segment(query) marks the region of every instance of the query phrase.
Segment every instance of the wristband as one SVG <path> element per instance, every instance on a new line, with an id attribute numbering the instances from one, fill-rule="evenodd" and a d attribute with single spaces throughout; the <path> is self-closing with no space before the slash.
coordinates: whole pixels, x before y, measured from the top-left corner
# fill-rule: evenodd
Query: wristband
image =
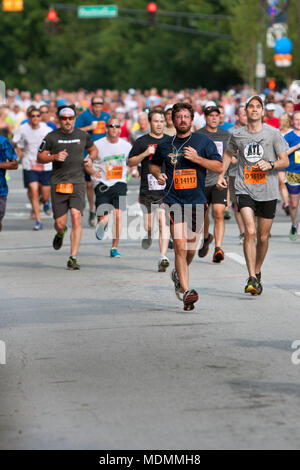
<path id="1" fill-rule="evenodd" d="M 269 161 L 269 162 L 271 165 L 271 170 L 275 169 L 274 168 L 274 162 L 273 161 Z"/>

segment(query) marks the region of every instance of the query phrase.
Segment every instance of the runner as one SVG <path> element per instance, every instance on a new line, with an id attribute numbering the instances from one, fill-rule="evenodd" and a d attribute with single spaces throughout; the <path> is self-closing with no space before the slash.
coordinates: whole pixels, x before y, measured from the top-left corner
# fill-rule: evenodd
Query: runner
<path id="1" fill-rule="evenodd" d="M 113 235 L 112 247 L 110 251 L 110 256 L 117 259 L 121 256 L 117 249 L 121 232 L 122 211 L 126 209 L 126 202 L 127 186 L 126 182 L 127 164 L 128 155 L 131 149 L 131 145 L 125 140 L 119 138 L 121 130 L 120 120 L 114 118 L 110 118 L 107 123 L 107 136 L 95 142 L 98 152 L 98 156 L 92 164 L 90 160 L 86 170 L 91 176 L 96 198 L 96 207 L 98 222 L 96 226 L 96 237 L 99 241 L 103 238 L 109 219 L 109 212 L 112 208 L 114 212 Z"/>
<path id="2" fill-rule="evenodd" d="M 81 239 L 82 231 L 82 215 L 84 207 L 85 191 L 84 166 L 97 157 L 97 150 L 89 134 L 79 129 L 74 129 L 75 115 L 75 110 L 73 106 L 62 106 L 58 108 L 58 115 L 60 128 L 51 132 L 45 137 L 40 146 L 37 160 L 41 163 L 53 162 L 53 171 L 51 179 L 51 196 L 53 212 L 55 222 L 54 226 L 57 232 L 53 241 L 53 248 L 58 251 L 63 243 L 63 239 L 67 230 L 67 222 L 68 210 L 70 210 L 71 216 L 72 230 L 70 236 L 71 243 L 70 252 L 70 256 L 67 263 L 67 269 L 72 270 L 79 270 L 80 267 L 77 261 L 77 255 Z M 84 151 L 88 152 L 89 156 L 84 158 Z"/>
<path id="3" fill-rule="evenodd" d="M 289 207 L 292 224 L 291 229 L 288 237 L 293 241 L 297 240 L 298 225 L 297 221 L 300 192 L 300 111 L 294 111 L 292 119 L 292 126 L 293 130 L 286 134 L 284 137 L 290 147 L 287 152 L 289 157 L 289 165 L 286 169 L 286 177 L 287 181 L 286 184 L 289 195 Z"/>
<path id="4" fill-rule="evenodd" d="M 13 146 L 9 140 L 4 136 L 0 136 L 0 233 L 2 229 L 2 222 L 5 214 L 8 191 L 8 188 L 6 178 L 6 170 L 14 170 L 18 168 L 18 163 L 17 161 L 18 157 L 14 150 Z"/>
<path id="5" fill-rule="evenodd" d="M 218 172 L 222 172 L 222 161 L 215 144 L 207 136 L 195 134 L 191 132 L 194 113 L 192 106 L 187 103 L 176 103 L 172 110 L 172 118 L 177 132 L 176 136 L 166 138 L 162 143 L 158 144 L 156 151 L 150 163 L 150 171 L 157 180 L 160 185 L 166 184 L 164 199 L 168 216 L 170 220 L 171 234 L 174 242 L 175 262 L 175 268 L 172 272 L 172 279 L 174 283 L 176 296 L 183 301 L 185 311 L 194 310 L 194 304 L 198 299 L 198 293 L 193 289 L 189 289 L 189 273 L 188 268 L 194 257 L 204 220 L 204 207 L 206 203 L 205 188 L 205 181 L 206 169 Z M 165 165 L 165 173 L 161 172 L 163 164 Z"/>
<path id="6" fill-rule="evenodd" d="M 169 237 L 169 230 L 166 225 L 165 212 L 161 206 L 164 186 L 160 186 L 155 178 L 149 171 L 149 164 L 157 146 L 161 142 L 167 137 L 164 134 L 164 124 L 165 126 L 164 112 L 152 110 L 148 115 L 150 126 L 150 133 L 137 139 L 132 148 L 129 155 L 128 166 L 132 167 L 141 164 L 141 180 L 139 197 L 139 201 L 142 206 L 144 214 L 144 222 L 147 233 L 147 237 L 142 242 L 142 246 L 145 250 L 150 247 L 152 243 L 152 232 L 155 212 L 157 216 L 159 228 L 159 237 L 160 257 L 158 263 L 158 272 L 165 272 L 170 263 L 166 255 L 168 247 Z"/>
<path id="7" fill-rule="evenodd" d="M 247 126 L 235 130 L 231 136 L 227 149 L 223 157 L 223 170 L 218 179 L 218 185 L 222 190 L 228 186 L 224 176 L 234 155 L 238 158 L 235 186 L 238 205 L 245 227 L 244 252 L 249 276 L 244 292 L 254 295 L 262 294 L 261 270 L 268 248 L 269 236 L 273 220 L 275 216 L 278 193 L 278 183 L 277 170 L 285 168 L 288 164 L 287 145 L 283 137 L 277 129 L 262 123 L 263 113 L 263 101 L 259 95 L 254 95 L 246 101 Z"/>
<path id="8" fill-rule="evenodd" d="M 42 122 L 40 112 L 37 108 L 32 108 L 29 114 L 29 122 L 21 125 L 14 135 L 13 140 L 17 152 L 22 161 L 24 173 L 24 186 L 28 185 L 28 196 L 32 206 L 32 215 L 36 221 L 33 230 L 38 231 L 42 229 L 42 225 L 40 215 L 40 196 L 39 191 L 41 186 L 41 193 L 44 211 L 46 214 L 50 214 L 50 206 L 49 202 L 50 194 L 50 182 L 52 167 L 52 163 L 42 164 L 37 162 L 37 155 L 40 144 L 44 137 L 53 130 Z"/>
<path id="9" fill-rule="evenodd" d="M 221 191 L 217 189 L 216 184 L 219 176 L 214 172 L 207 170 L 205 181 L 205 191 L 207 200 L 208 208 L 205 214 L 204 231 L 204 239 L 202 248 L 198 252 L 198 256 L 201 258 L 206 256 L 209 250 L 209 245 L 215 238 L 215 248 L 212 261 L 215 263 L 219 263 L 224 260 L 224 252 L 221 248 L 224 236 L 225 228 L 224 215 L 227 204 L 227 188 Z M 216 145 L 219 154 L 222 156 L 229 140 L 230 135 L 228 131 L 219 128 L 220 116 L 220 111 L 219 107 L 211 105 L 204 108 L 204 112 L 206 121 L 206 126 L 196 132 L 196 133 L 208 136 Z M 214 236 L 209 233 L 209 226 L 210 222 L 209 215 L 209 209 L 211 203 L 212 207 L 214 222 Z"/>
<path id="10" fill-rule="evenodd" d="M 91 104 L 93 109 L 88 109 L 82 113 L 78 115 L 76 119 L 75 128 L 79 128 L 84 131 L 88 132 L 94 142 L 106 136 L 106 123 L 110 117 L 109 113 L 103 111 L 104 102 L 103 98 L 99 96 L 95 96 L 92 100 Z M 94 192 L 90 176 L 86 171 L 85 175 L 86 185 L 86 189 L 90 212 L 88 221 L 90 226 L 94 227 L 96 222 L 95 207 L 94 196 Z"/>

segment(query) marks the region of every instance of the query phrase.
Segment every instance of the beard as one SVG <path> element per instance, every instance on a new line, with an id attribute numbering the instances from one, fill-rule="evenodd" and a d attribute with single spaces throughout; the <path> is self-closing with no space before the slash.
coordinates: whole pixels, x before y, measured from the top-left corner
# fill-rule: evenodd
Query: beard
<path id="1" fill-rule="evenodd" d="M 175 128 L 177 132 L 177 135 L 189 133 L 188 132 L 191 130 L 192 124 L 182 124 L 180 125 L 175 125 Z"/>

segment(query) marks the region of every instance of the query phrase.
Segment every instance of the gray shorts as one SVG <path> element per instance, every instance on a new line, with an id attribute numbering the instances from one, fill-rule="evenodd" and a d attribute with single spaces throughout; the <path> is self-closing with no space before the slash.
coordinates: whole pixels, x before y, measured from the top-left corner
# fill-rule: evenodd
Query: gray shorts
<path id="1" fill-rule="evenodd" d="M 6 206 L 7 196 L 1 196 L 0 199 L 0 223 L 1 223 L 5 214 Z"/>

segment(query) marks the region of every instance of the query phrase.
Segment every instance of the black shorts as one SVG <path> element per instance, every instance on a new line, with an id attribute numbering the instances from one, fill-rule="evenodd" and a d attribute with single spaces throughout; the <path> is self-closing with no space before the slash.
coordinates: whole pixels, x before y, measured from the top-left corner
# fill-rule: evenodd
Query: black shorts
<path id="1" fill-rule="evenodd" d="M 207 199 L 207 203 L 210 204 L 224 204 L 226 208 L 227 204 L 227 189 L 225 189 L 221 190 L 217 189 L 216 185 L 211 186 L 205 187 L 205 191 Z"/>
<path id="2" fill-rule="evenodd" d="M 94 188 L 96 198 L 95 202 L 96 206 L 97 216 L 99 217 L 108 214 L 111 210 L 115 209 L 126 210 L 126 204 L 127 184 L 122 182 L 118 182 L 111 187 L 107 187 L 104 183 L 100 183 Z"/>
<path id="3" fill-rule="evenodd" d="M 160 193 L 155 195 L 156 191 L 153 191 L 154 194 L 140 195 L 139 199 L 139 203 L 142 205 L 142 209 L 144 213 L 148 213 L 148 214 L 152 213 L 154 209 L 158 208 L 158 207 L 161 208 L 163 203 L 163 195 Z M 154 204 L 156 207 L 153 207 Z"/>
<path id="4" fill-rule="evenodd" d="M 85 180 L 86 182 L 90 182 L 91 180 L 91 175 L 85 171 L 84 172 Z"/>
<path id="5" fill-rule="evenodd" d="M 189 205 L 185 205 L 173 204 L 174 205 L 165 204 L 166 218 L 168 224 L 169 220 L 170 225 L 174 225 L 178 223 L 186 222 L 188 227 L 192 232 L 196 233 L 200 232 L 203 226 L 204 222 L 204 218 L 205 212 L 207 208 L 207 204 L 200 204 L 193 206 Z"/>
<path id="6" fill-rule="evenodd" d="M 6 208 L 6 206 L 7 196 L 0 196 L 0 223 L 1 223 L 5 214 Z"/>
<path id="7" fill-rule="evenodd" d="M 28 185 L 31 183 L 36 182 L 42 185 L 43 186 L 50 186 L 52 171 L 53 170 L 47 171 L 40 171 L 28 170 L 24 170 L 24 178 L 26 178 L 26 181 Z"/>
<path id="8" fill-rule="evenodd" d="M 276 213 L 277 199 L 269 201 L 255 201 L 248 195 L 241 194 L 237 194 L 236 197 L 239 211 L 245 207 L 250 207 L 254 212 L 255 216 L 267 219 L 274 219 Z"/>
<path id="9" fill-rule="evenodd" d="M 65 194 L 56 192 L 56 184 L 51 185 L 51 198 L 53 214 L 54 220 L 66 214 L 70 208 L 74 208 L 78 210 L 83 214 L 85 198 L 85 184 L 80 183 L 78 184 L 73 184 L 73 193 L 69 194 Z"/>
<path id="10" fill-rule="evenodd" d="M 29 184 L 28 179 L 27 171 L 23 169 L 23 180 L 24 188 L 27 189 L 29 188 Z"/>

